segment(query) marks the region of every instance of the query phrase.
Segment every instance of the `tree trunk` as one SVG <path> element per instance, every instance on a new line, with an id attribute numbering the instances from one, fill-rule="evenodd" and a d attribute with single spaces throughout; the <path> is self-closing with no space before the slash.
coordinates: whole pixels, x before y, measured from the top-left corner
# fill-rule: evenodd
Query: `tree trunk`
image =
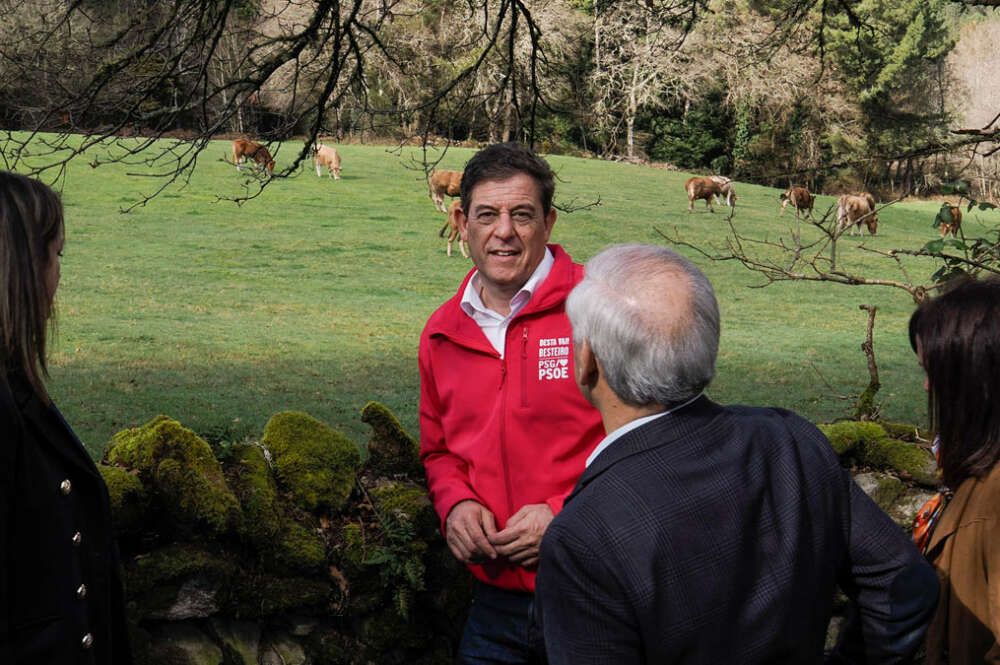
<path id="1" fill-rule="evenodd" d="M 856 420 L 875 420 L 878 410 L 873 400 L 880 387 L 879 375 L 873 348 L 873 337 L 874 321 L 877 308 L 873 305 L 860 305 L 859 309 L 868 311 L 868 319 L 866 337 L 861 346 L 867 360 L 870 378 L 868 386 L 859 398 L 855 414 Z"/>
<path id="2" fill-rule="evenodd" d="M 627 127 L 627 155 L 630 160 L 634 158 L 634 124 L 637 111 L 636 88 L 638 86 L 639 68 L 637 64 L 633 69 L 632 82 L 629 92 L 629 99 L 626 119 Z"/>
<path id="3" fill-rule="evenodd" d="M 595 65 L 595 72 L 599 73 L 601 68 L 601 23 L 599 11 L 599 2 L 595 2 L 594 7 L 594 24 L 595 46 L 595 55 L 594 59 Z"/>
<path id="4" fill-rule="evenodd" d="M 513 113 L 512 92 L 508 90 L 503 94 L 504 113 L 504 117 L 502 133 L 502 141 L 507 142 L 511 140 L 511 133 L 517 129 L 513 127 L 514 122 Z"/>

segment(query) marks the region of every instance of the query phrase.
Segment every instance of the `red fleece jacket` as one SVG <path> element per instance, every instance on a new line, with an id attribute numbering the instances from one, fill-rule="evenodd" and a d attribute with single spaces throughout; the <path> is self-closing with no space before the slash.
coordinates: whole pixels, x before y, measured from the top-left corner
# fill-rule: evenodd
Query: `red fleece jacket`
<path id="1" fill-rule="evenodd" d="M 549 245 L 556 262 L 526 307 L 510 323 L 506 335 L 505 358 L 500 358 L 475 321 L 460 308 L 461 297 L 474 270 L 467 275 L 457 293 L 431 316 L 420 338 L 419 359 L 421 382 L 420 418 L 421 436 L 420 454 L 426 470 L 431 499 L 443 523 L 454 505 L 469 498 L 486 506 L 495 516 L 498 530 L 524 505 L 547 503 L 556 515 L 584 469 L 586 458 L 605 434 L 599 413 L 581 396 L 573 378 L 571 328 L 564 309 L 565 299 L 584 273 L 558 245 Z M 534 592 L 535 571 L 500 560 L 469 567 L 479 580 L 506 589 Z"/>

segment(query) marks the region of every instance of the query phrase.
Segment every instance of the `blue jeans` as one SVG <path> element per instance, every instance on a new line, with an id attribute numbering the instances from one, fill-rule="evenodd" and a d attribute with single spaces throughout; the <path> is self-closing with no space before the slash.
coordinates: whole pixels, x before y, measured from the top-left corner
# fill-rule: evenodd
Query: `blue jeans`
<path id="1" fill-rule="evenodd" d="M 464 630 L 457 660 L 460 665 L 544 665 L 545 661 L 541 636 L 533 617 L 534 605 L 534 594 L 505 590 L 477 581 L 475 593 Z"/>

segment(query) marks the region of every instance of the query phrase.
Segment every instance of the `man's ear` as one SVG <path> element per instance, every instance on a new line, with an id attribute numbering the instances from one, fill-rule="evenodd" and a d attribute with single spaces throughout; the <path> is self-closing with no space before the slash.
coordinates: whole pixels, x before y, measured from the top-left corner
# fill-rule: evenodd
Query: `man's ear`
<path id="1" fill-rule="evenodd" d="M 597 359 L 588 343 L 584 342 L 576 346 L 574 352 L 574 368 L 575 380 L 580 387 L 592 390 L 597 384 L 599 376 L 599 371 Z"/>
<path id="2" fill-rule="evenodd" d="M 468 242 L 468 219 L 461 207 L 459 207 L 455 212 L 455 219 L 460 235 L 461 240 Z"/>

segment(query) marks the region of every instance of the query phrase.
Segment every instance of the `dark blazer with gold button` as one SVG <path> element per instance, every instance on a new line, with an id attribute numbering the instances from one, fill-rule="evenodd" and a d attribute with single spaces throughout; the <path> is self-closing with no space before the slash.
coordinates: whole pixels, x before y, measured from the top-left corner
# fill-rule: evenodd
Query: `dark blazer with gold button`
<path id="1" fill-rule="evenodd" d="M 9 377 L 9 387 L 0 382 L 0 626 L 0 664 L 119 664 L 132 662 L 124 617 L 124 605 L 118 559 L 113 539 L 108 491 L 96 466 L 54 405 L 43 403 L 20 377 Z"/>

